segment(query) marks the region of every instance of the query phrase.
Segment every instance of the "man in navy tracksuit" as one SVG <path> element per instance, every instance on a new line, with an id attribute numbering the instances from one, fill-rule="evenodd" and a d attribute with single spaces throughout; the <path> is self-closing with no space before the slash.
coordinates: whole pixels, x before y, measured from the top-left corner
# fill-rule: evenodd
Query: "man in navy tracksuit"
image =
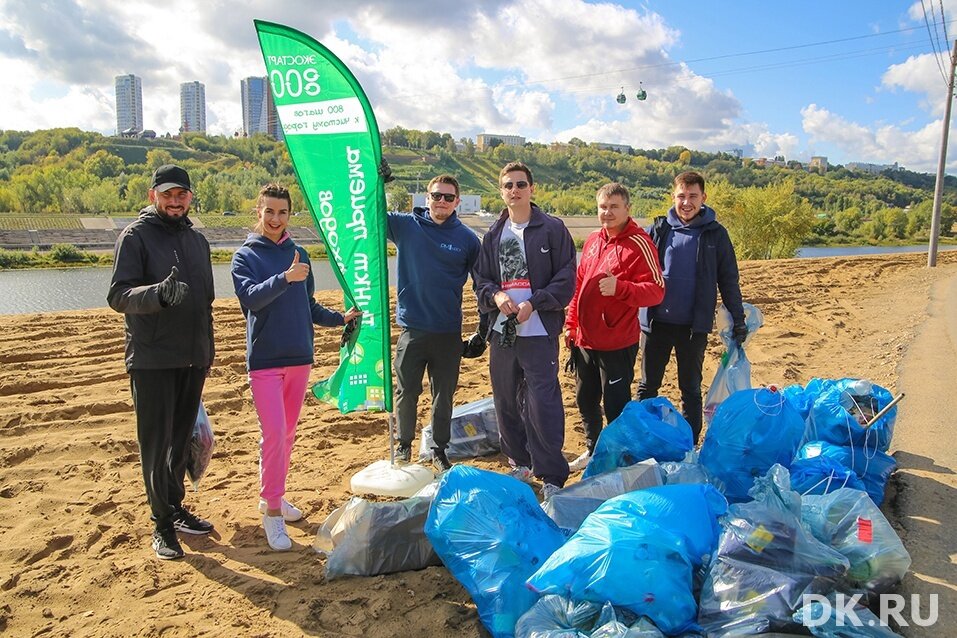
<path id="1" fill-rule="evenodd" d="M 492 316 L 492 330 L 490 336 L 490 375 L 503 452 L 511 462 L 513 476 L 528 482 L 533 475 L 543 482 L 542 494 L 546 499 L 564 485 L 570 471 L 562 451 L 564 436 L 564 410 L 558 378 L 559 341 L 564 322 L 564 310 L 573 297 L 576 278 L 576 249 L 570 234 L 561 221 L 542 212 L 531 200 L 534 189 L 530 168 L 514 161 L 503 168 L 499 177 L 501 193 L 507 207 L 483 238 L 481 254 L 473 274 L 479 310 Z"/>
<path id="2" fill-rule="evenodd" d="M 665 217 L 657 218 L 649 234 L 657 247 L 665 281 L 665 296 L 660 305 L 640 310 L 641 338 L 641 377 L 638 388 L 639 400 L 657 396 L 672 349 L 675 353 L 683 414 L 691 426 L 696 443 L 702 427 L 702 369 L 708 335 L 713 329 L 718 291 L 733 320 L 733 336 L 740 345 L 747 335 L 736 257 L 728 232 L 716 219 L 715 211 L 704 204 L 706 197 L 704 178 L 696 172 L 684 172 L 674 179 L 674 205 Z"/>
<path id="3" fill-rule="evenodd" d="M 411 214 L 393 213 L 388 214 L 388 237 L 398 248 L 398 294 L 396 320 L 402 330 L 397 343 L 394 366 L 396 374 L 396 399 L 399 442 L 396 459 L 407 463 L 411 457 L 411 446 L 415 433 L 418 399 L 422 389 L 423 374 L 428 370 L 432 396 L 433 464 L 439 473 L 451 468 L 445 451 L 450 439 L 451 414 L 463 350 L 461 334 L 463 286 L 478 256 L 480 245 L 476 234 L 459 220 L 455 211 L 460 201 L 458 181 L 450 175 L 440 175 L 430 181 L 427 188 L 429 208 L 415 208 Z"/>

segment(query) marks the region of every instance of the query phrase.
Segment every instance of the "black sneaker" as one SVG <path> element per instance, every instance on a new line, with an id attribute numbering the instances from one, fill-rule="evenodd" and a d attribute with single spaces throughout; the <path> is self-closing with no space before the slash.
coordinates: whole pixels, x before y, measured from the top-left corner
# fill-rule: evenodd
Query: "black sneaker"
<path id="1" fill-rule="evenodd" d="M 396 462 L 405 463 L 409 463 L 411 459 L 411 452 L 412 454 L 411 444 L 400 443 L 397 448 L 395 455 Z"/>
<path id="2" fill-rule="evenodd" d="M 175 511 L 171 519 L 173 527 L 176 531 L 196 535 L 202 535 L 210 533 L 215 528 L 211 523 L 196 516 L 181 506 L 179 509 Z"/>
<path id="3" fill-rule="evenodd" d="M 152 537 L 152 549 L 154 550 L 156 557 L 162 560 L 172 560 L 184 557 L 184 552 L 176 536 L 175 532 L 172 528 L 156 529 Z"/>
<path id="4" fill-rule="evenodd" d="M 432 463 L 433 467 L 437 473 L 443 473 L 451 469 L 452 466 L 448 459 L 444 449 L 433 448 L 432 453 Z"/>

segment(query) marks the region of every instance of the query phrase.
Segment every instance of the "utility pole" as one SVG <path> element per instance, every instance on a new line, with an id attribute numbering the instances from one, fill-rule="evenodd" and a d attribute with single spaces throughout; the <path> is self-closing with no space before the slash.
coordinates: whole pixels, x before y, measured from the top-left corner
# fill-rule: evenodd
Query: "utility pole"
<path id="1" fill-rule="evenodd" d="M 950 72 L 943 124 L 938 168 L 936 178 L 930 233 L 928 256 L 928 267 L 935 267 L 937 263 L 938 242 L 940 230 L 942 194 L 945 178 L 945 168 L 954 89 L 955 69 L 957 62 L 957 40 L 955 40 L 950 60 Z"/>

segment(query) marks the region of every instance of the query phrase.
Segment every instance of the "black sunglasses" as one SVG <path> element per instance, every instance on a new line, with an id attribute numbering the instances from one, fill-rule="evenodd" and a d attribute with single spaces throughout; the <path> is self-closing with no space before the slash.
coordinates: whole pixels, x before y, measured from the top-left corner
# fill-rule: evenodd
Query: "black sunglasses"
<path id="1" fill-rule="evenodd" d="M 437 192 L 430 192 L 429 194 L 432 200 L 437 202 L 444 198 L 446 202 L 454 202 L 457 196 L 454 194 L 445 193 Z"/>
<path id="2" fill-rule="evenodd" d="M 526 181 L 520 181 L 516 182 L 507 182 L 501 185 L 504 190 L 510 190 L 514 187 L 520 190 L 526 189 L 530 184 Z"/>

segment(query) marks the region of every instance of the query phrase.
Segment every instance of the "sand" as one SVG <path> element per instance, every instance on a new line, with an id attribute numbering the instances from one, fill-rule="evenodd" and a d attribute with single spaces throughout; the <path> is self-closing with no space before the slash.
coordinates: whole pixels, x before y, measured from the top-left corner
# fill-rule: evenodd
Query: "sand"
<path id="1" fill-rule="evenodd" d="M 109 309 L 0 317 L 0 631 L 9 636 L 296 636 L 485 636 L 469 596 L 444 568 L 365 578 L 324 579 L 324 558 L 311 549 L 317 529 L 330 512 L 349 498 L 348 479 L 354 472 L 388 455 L 385 415 L 343 415 L 307 397 L 290 472 L 287 497 L 307 513 L 303 521 L 289 526 L 294 550 L 277 554 L 266 547 L 258 514 L 258 430 L 244 367 L 244 321 L 234 298 L 215 302 L 217 357 L 203 396 L 217 435 L 217 450 L 198 492 L 188 492 L 187 505 L 216 524 L 213 536 L 184 538 L 185 560 L 160 563 L 148 548 L 151 526 L 143 492 L 127 376 L 123 368 L 123 318 Z M 885 508 L 914 557 L 914 568 L 903 584 L 904 593 L 941 593 L 939 624 L 929 629 L 908 628 L 907 636 L 957 636 L 953 489 L 957 467 L 949 419 L 954 399 L 954 305 L 957 301 L 957 252 L 943 253 L 937 268 L 927 269 L 922 255 L 744 262 L 741 269 L 744 299 L 762 309 L 766 323 L 749 346 L 755 384 L 806 382 L 813 377 L 863 376 L 895 392 L 907 389 L 893 449 L 902 468 L 892 480 Z M 488 396 L 487 356 L 464 362 L 457 404 Z M 582 450 L 583 438 L 574 407 L 572 377 L 561 377 L 567 418 L 566 454 L 570 460 Z M 314 380 L 328 377 L 336 365 L 338 330 L 318 330 Z M 707 353 L 705 379 L 712 379 L 721 350 L 715 336 Z M 502 457 L 474 461 L 477 467 L 502 470 Z M 677 400 L 672 370 L 662 393 Z M 467 330 L 474 329 L 474 301 L 466 304 Z M 342 299 L 326 292 L 319 300 L 338 308 Z M 428 420 L 423 400 L 419 422 Z"/>

